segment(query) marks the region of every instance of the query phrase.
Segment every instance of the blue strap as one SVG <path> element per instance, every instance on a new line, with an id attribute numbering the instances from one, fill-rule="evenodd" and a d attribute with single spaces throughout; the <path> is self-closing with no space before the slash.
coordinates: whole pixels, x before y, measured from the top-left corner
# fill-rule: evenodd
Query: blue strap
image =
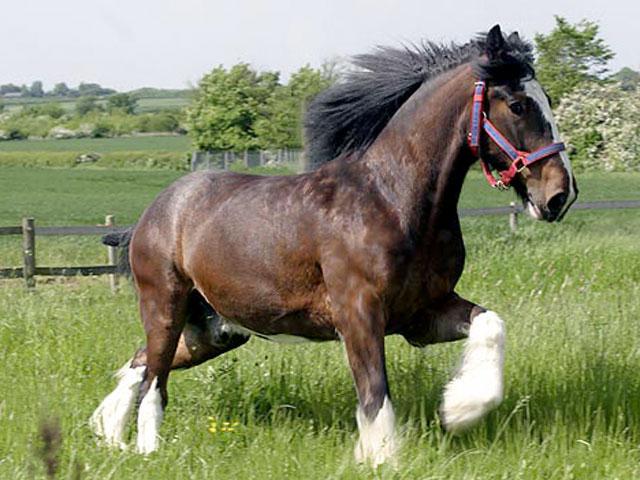
<path id="1" fill-rule="evenodd" d="M 565 144 L 561 142 L 557 142 L 541 148 L 529 154 L 526 158 L 527 162 L 525 163 L 529 164 L 549 156 L 554 155 L 564 150 L 565 150 Z"/>
<path id="2" fill-rule="evenodd" d="M 471 123 L 471 127 L 469 137 L 469 146 L 474 149 L 479 148 L 480 137 L 482 122 L 483 103 L 484 99 L 485 82 L 479 81 L 475 83 L 474 95 L 472 104 Z"/>
<path id="3" fill-rule="evenodd" d="M 516 160 L 519 156 L 518 152 L 505 137 L 502 136 L 502 135 L 490 121 L 486 120 L 484 122 L 484 129 L 491 139 L 496 143 L 498 147 L 502 150 L 509 156 L 511 160 Z"/>

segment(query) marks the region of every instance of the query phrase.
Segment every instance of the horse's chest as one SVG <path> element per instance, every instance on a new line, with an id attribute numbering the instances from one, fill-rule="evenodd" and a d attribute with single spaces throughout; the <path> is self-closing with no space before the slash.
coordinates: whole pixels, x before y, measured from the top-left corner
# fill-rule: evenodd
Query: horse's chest
<path id="1" fill-rule="evenodd" d="M 463 271 L 465 255 L 464 246 L 461 236 L 447 230 L 443 230 L 435 236 L 434 240 L 418 251 L 413 260 L 408 266 L 400 302 L 407 306 L 409 310 L 426 306 L 432 301 L 439 299 L 453 291 Z"/>

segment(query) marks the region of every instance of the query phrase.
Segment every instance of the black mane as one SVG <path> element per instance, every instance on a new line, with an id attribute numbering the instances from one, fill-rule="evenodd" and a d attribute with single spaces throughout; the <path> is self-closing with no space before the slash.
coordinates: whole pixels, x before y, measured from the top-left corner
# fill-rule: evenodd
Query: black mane
<path id="1" fill-rule="evenodd" d="M 337 157 L 366 149 L 377 137 L 397 110 L 424 82 L 464 63 L 472 61 L 477 78 L 498 84 L 533 75 L 532 45 L 513 34 L 505 39 L 505 48 L 499 59 L 490 61 L 480 55 L 485 52 L 487 36 L 483 35 L 463 45 L 444 45 L 426 41 L 419 45 L 411 45 L 403 48 L 379 47 L 372 53 L 355 56 L 352 62 L 358 69 L 348 75 L 346 79 L 319 94 L 310 105 L 305 118 L 306 148 L 311 166 L 316 167 Z"/>

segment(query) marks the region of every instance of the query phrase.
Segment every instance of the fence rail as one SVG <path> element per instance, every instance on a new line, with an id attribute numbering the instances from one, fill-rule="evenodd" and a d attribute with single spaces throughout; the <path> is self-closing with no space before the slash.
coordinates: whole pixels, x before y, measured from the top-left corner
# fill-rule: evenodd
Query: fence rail
<path id="1" fill-rule="evenodd" d="M 106 215 L 105 220 L 105 225 L 87 226 L 64 226 L 36 227 L 34 218 L 24 218 L 21 226 L 0 227 L 0 236 L 7 235 L 22 235 L 23 251 L 23 267 L 0 268 L 0 279 L 24 278 L 27 288 L 34 288 L 36 283 L 35 276 L 44 276 L 109 275 L 109 281 L 112 291 L 116 290 L 119 282 L 117 264 L 117 255 L 115 247 L 106 247 L 109 261 L 107 265 L 47 267 L 38 267 L 36 263 L 36 235 L 48 236 L 61 235 L 101 235 L 123 231 L 127 226 L 116 226 L 114 215 Z"/>
<path id="2" fill-rule="evenodd" d="M 23 267 L 0 268 L 0 279 L 23 278 L 28 288 L 35 288 L 35 276 L 109 275 L 111 290 L 116 291 L 118 284 L 118 273 L 116 263 L 117 256 L 115 247 L 107 247 L 109 261 L 107 265 L 48 267 L 39 267 L 36 263 L 36 235 L 98 235 L 123 231 L 130 226 L 116 226 L 114 215 L 106 215 L 105 225 L 89 226 L 62 226 L 36 227 L 34 218 L 24 218 L 21 226 L 0 227 L 0 236 L 7 235 L 23 235 Z M 462 217 L 472 217 L 508 214 L 510 229 L 516 231 L 518 222 L 518 215 L 523 212 L 523 207 L 512 202 L 510 206 L 467 209 L 460 209 L 458 214 Z M 583 202 L 573 206 L 572 210 L 602 210 L 640 208 L 640 200 L 619 200 L 612 201 Z"/>

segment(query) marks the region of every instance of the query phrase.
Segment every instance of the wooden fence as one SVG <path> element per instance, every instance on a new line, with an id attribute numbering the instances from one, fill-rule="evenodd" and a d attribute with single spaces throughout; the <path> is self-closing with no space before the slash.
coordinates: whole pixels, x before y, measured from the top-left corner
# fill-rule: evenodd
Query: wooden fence
<path id="1" fill-rule="evenodd" d="M 35 288 L 35 276 L 109 275 L 110 286 L 113 291 L 117 290 L 118 283 L 117 260 L 116 247 L 107 247 L 108 257 L 108 265 L 57 267 L 38 267 L 36 261 L 36 235 L 103 235 L 107 233 L 123 231 L 127 226 L 116 227 L 114 215 L 106 215 L 105 225 L 89 226 L 36 227 L 34 218 L 24 218 L 21 226 L 0 227 L 0 235 L 22 235 L 23 241 L 23 267 L 0 268 L 0 278 L 24 278 L 27 288 Z M 524 209 L 513 201 L 509 207 L 491 207 L 459 210 L 460 217 L 469 217 L 493 215 L 508 215 L 509 225 L 512 231 L 516 231 L 518 223 L 518 216 Z M 580 203 L 573 206 L 571 210 L 599 210 L 640 208 L 640 200 L 626 200 L 622 201 L 605 201 Z"/>
<path id="2" fill-rule="evenodd" d="M 107 247 L 108 265 L 48 267 L 37 266 L 36 259 L 36 235 L 42 236 L 61 235 L 102 235 L 122 231 L 126 226 L 116 227 L 114 215 L 106 215 L 105 225 L 89 226 L 66 226 L 36 227 L 34 218 L 23 218 L 21 226 L 0 227 L 0 235 L 22 235 L 23 267 L 0 268 L 0 279 L 15 278 L 24 278 L 27 288 L 34 288 L 36 283 L 35 276 L 65 276 L 88 275 L 109 275 L 109 280 L 112 291 L 117 290 L 118 285 L 117 256 L 116 247 Z"/>

